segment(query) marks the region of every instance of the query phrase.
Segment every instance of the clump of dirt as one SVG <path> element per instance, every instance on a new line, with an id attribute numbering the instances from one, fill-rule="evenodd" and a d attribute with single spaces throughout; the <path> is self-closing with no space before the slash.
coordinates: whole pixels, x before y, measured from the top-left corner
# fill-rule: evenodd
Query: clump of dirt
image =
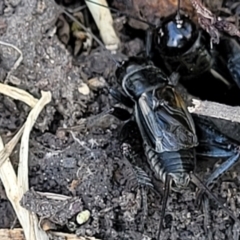
<path id="1" fill-rule="evenodd" d="M 70 214 L 68 220 L 64 219 L 64 226 L 55 221 L 56 229 L 67 232 L 73 232 L 80 236 L 93 236 L 103 239 L 156 239 L 161 213 L 161 204 L 163 189 L 163 184 L 156 179 L 149 167 L 143 153 L 141 138 L 136 126 L 132 125 L 129 129 L 128 138 L 120 138 L 122 123 L 110 116 L 105 117 L 103 122 L 99 120 L 95 116 L 110 109 L 115 103 L 108 90 L 109 86 L 119 87 L 115 75 L 116 65 L 105 51 L 93 44 L 92 49 L 73 57 L 73 48 L 68 49 L 58 38 L 56 24 L 61 13 L 54 1 L 36 0 L 27 1 L 15 0 L 9 1 L 5 0 L 0 3 L 0 40 L 14 44 L 23 53 L 23 60 L 19 66 L 5 82 L 6 83 L 26 90 L 38 98 L 41 90 L 47 90 L 52 92 L 53 99 L 40 116 L 31 135 L 30 143 L 29 182 L 34 191 L 62 194 L 72 198 L 77 197 L 82 201 L 79 210 L 88 209 L 91 216 L 85 224 L 77 224 L 75 216 L 79 211 Z M 196 190 L 193 185 L 182 194 L 171 192 L 169 197 L 161 239 L 206 239 L 207 232 L 215 239 L 234 239 L 236 233 L 233 221 L 212 200 L 210 203 L 208 229 L 204 228 L 209 215 L 195 207 L 195 198 Z M 6 143 L 26 118 L 29 108 L 23 104 L 4 96 L 0 96 L 0 133 Z M 223 176 L 213 189 L 214 193 L 222 198 L 230 206 L 232 211 L 238 216 L 240 195 L 237 168 Z M 18 54 L 14 49 L 1 45 L 0 54 L 0 80 L 2 83 L 18 58 Z M 0 184 L 0 203 L 1 215 L 0 228 L 7 228 L 19 226 L 15 221 L 15 215 L 6 197 L 2 186 Z M 125 54 L 116 54 L 115 58 L 126 59 L 126 55 L 131 56 L 137 55 L 142 51 L 144 44 L 142 39 L 131 37 L 127 34 L 119 33 L 123 41 L 122 49 Z M 153 183 L 154 189 L 137 183 L 133 165 L 138 167 L 147 174 Z M 135 161 L 131 163 L 122 156 L 121 149 L 123 140 L 131 145 L 135 154 Z M 197 164 L 197 172 L 204 180 L 214 162 L 200 160 Z M 32 202 L 38 215 L 55 219 L 40 211 L 41 202 L 33 202 L 40 197 L 32 194 Z M 17 148 L 12 160 L 17 170 Z M 61 213 L 61 209 L 51 213 L 56 217 Z M 69 225 L 66 221 L 73 222 L 75 227 Z M 87 118 L 90 122 L 82 122 Z M 124 29 L 123 25 L 118 29 Z"/>

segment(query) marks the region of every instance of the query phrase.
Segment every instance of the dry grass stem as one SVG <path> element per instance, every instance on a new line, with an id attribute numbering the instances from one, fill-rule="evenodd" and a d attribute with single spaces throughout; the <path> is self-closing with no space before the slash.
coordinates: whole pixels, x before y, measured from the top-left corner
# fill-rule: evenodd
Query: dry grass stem
<path id="1" fill-rule="evenodd" d="M 25 91 L 12 87 L 1 84 L 2 88 L 1 89 L 1 93 L 14 98 L 23 100 L 27 104 L 33 107 L 24 125 L 7 145 L 6 149 L 0 136 L 0 153 L 2 158 L 0 160 L 1 165 L 0 170 L 0 177 L 2 181 L 8 198 L 12 205 L 21 224 L 23 228 L 26 240 L 45 240 L 49 239 L 46 233 L 38 228 L 38 221 L 36 216 L 25 209 L 21 207 L 19 203 L 23 195 L 28 189 L 28 160 L 29 140 L 29 136 L 32 128 L 38 116 L 42 110 L 51 100 L 51 92 L 42 92 L 42 98 L 38 101 Z M 15 172 L 9 158 L 8 158 L 21 136 L 22 134 L 22 139 L 20 149 L 20 156 L 18 172 L 18 176 L 16 176 Z"/>
<path id="2" fill-rule="evenodd" d="M 34 98 L 32 95 L 25 91 L 21 89 L 4 84 L 0 83 L 0 93 L 1 93 L 12 98 L 16 100 L 19 100 L 25 103 L 31 107 L 32 109 L 35 106 L 38 101 L 38 99 Z"/>
<path id="3" fill-rule="evenodd" d="M 22 196 L 28 189 L 28 159 L 29 141 L 30 133 L 33 126 L 38 116 L 45 106 L 46 105 L 51 101 L 51 93 L 49 92 L 43 92 L 42 90 L 42 96 L 35 106 L 30 112 L 26 121 L 21 141 L 20 150 L 18 174 L 18 180 L 19 190 L 22 191 Z"/>
<path id="4" fill-rule="evenodd" d="M 23 59 L 23 55 L 21 50 L 12 44 L 1 41 L 0 40 L 0 45 L 4 45 L 4 46 L 13 48 L 15 50 L 19 53 L 19 57 L 10 71 L 9 71 L 5 80 L 5 82 L 7 81 L 14 70 L 18 68 L 18 67 L 21 63 Z"/>
<path id="5" fill-rule="evenodd" d="M 25 125 L 23 125 L 14 137 L 5 145 L 4 149 L 0 151 L 0 168 L 4 162 L 8 159 L 11 154 L 13 150 L 17 144 L 22 135 Z"/>
<path id="6" fill-rule="evenodd" d="M 16 229 L 11 230 L 7 229 L 0 229 L 0 239 L 3 240 L 7 240 L 11 239 L 18 240 L 25 240 L 24 236 L 23 229 L 18 228 Z M 99 240 L 99 239 L 92 237 L 77 237 L 76 235 L 72 234 L 66 234 L 58 232 L 51 232 L 52 237 L 53 236 L 60 237 L 65 237 L 66 240 Z"/>
<path id="7" fill-rule="evenodd" d="M 36 193 L 42 196 L 44 196 L 49 199 L 55 200 L 59 200 L 63 201 L 69 199 L 73 198 L 72 197 L 60 194 L 51 193 L 47 192 L 40 192 L 36 191 Z"/>
<path id="8" fill-rule="evenodd" d="M 119 38 L 117 36 L 113 27 L 113 20 L 109 9 L 102 7 L 90 2 L 86 1 L 86 3 L 91 13 L 100 32 L 101 37 L 107 49 L 112 50 L 117 50 L 118 46 L 119 46 L 120 42 Z M 92 0 L 95 2 L 102 5 L 107 6 L 108 6 L 106 0 Z"/>

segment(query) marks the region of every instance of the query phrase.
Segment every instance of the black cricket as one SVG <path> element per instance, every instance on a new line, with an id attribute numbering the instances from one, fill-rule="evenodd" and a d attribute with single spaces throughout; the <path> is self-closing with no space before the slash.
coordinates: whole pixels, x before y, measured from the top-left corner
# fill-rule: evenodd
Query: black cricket
<path id="1" fill-rule="evenodd" d="M 193 117 L 188 111 L 185 103 L 180 95 L 172 84 L 171 78 L 167 77 L 161 70 L 153 65 L 139 59 L 133 58 L 123 66 L 120 76 L 123 92 L 121 92 L 111 89 L 110 92 L 115 99 L 120 101 L 128 107 L 132 106 L 133 110 L 133 118 L 136 122 L 141 134 L 144 149 L 147 160 L 151 168 L 155 173 L 158 179 L 165 183 L 165 191 L 162 208 L 162 213 L 158 237 L 159 240 L 166 207 L 169 189 L 178 192 L 183 192 L 188 186 L 191 181 L 201 190 L 200 196 L 205 192 L 219 204 L 236 222 L 240 223 L 240 221 L 222 204 L 218 200 L 210 191 L 208 186 L 222 174 L 231 168 L 238 160 L 240 156 L 239 145 L 221 134 L 218 130 L 210 126 L 205 120 L 197 118 L 194 123 Z M 227 158 L 209 177 L 205 183 L 201 182 L 195 173 L 196 155 L 207 157 L 218 157 Z M 121 120 L 128 121 L 131 115 L 126 109 L 120 109 L 119 107 L 109 112 Z"/>

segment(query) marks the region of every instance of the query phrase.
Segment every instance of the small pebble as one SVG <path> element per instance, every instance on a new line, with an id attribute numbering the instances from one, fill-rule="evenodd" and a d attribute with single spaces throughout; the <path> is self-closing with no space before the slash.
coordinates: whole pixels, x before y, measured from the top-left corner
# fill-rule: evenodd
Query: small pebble
<path id="1" fill-rule="evenodd" d="M 81 212 L 77 215 L 76 220 L 79 225 L 83 224 L 88 221 L 88 220 L 90 217 L 90 212 L 89 210 L 85 210 Z"/>
<path id="2" fill-rule="evenodd" d="M 91 89 L 95 91 L 103 88 L 106 86 L 106 82 L 104 78 L 102 77 L 97 77 L 90 79 L 89 81 L 88 79 L 88 84 L 90 88 Z"/>
<path id="3" fill-rule="evenodd" d="M 80 93 L 84 95 L 88 95 L 90 92 L 90 90 L 87 84 L 83 83 L 79 86 L 78 90 L 79 92 Z"/>

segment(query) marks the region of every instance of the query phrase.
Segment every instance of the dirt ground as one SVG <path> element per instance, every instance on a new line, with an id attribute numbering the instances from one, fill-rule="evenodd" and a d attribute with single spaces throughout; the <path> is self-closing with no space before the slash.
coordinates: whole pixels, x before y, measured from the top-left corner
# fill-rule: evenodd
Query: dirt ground
<path id="1" fill-rule="evenodd" d="M 29 184 L 35 191 L 56 193 L 81 198 L 81 209 L 89 209 L 91 218 L 84 224 L 80 225 L 76 224 L 74 218 L 62 226 L 55 226 L 59 231 L 75 233 L 80 236 L 93 236 L 103 240 L 119 239 L 140 239 L 151 240 L 156 239 L 161 213 L 161 204 L 163 189 L 163 184 L 155 178 L 148 166 L 142 150 L 140 137 L 137 128 L 133 126 L 126 141 L 131 144 L 136 155 L 135 162 L 131 162 L 145 171 L 153 182 L 154 190 L 145 187 L 133 188 L 135 184 L 131 164 L 122 157 L 121 150 L 122 140 L 119 136 L 122 123 L 109 115 L 101 121 L 93 122 L 89 121 L 87 127 L 82 125 L 82 119 L 92 117 L 109 109 L 116 103 L 108 92 L 108 86 L 116 87 L 115 71 L 116 66 L 106 53 L 95 44 L 89 54 L 84 52 L 74 57 L 72 53 L 59 39 L 56 24 L 60 12 L 53 1 L 39 0 L 1 0 L 0 5 L 0 41 L 12 43 L 22 51 L 23 60 L 19 67 L 13 71 L 12 76 L 5 83 L 28 91 L 36 97 L 40 97 L 40 90 L 50 90 L 54 99 L 41 114 L 31 134 L 30 145 Z M 207 213 L 195 206 L 196 188 L 192 186 L 182 194 L 171 192 L 167 206 L 164 227 L 162 231 L 161 239 L 180 239 L 184 240 L 197 239 L 239 239 L 239 232 L 238 227 L 234 222 L 214 201 L 210 200 L 210 208 Z M 10 98 L 0 95 L 0 134 L 6 143 L 24 122 L 29 111 L 29 107 Z M 214 186 L 213 191 L 221 201 L 227 204 L 237 217 L 239 217 L 240 205 L 240 176 L 237 168 L 225 174 Z M 0 228 L 13 228 L 19 226 L 16 216 L 6 197 L 3 187 L 0 183 Z M 2 83 L 18 57 L 18 53 L 13 49 L 0 44 L 0 80 Z M 130 55 L 134 55 L 142 51 L 144 45 L 142 40 L 131 35 L 121 37 L 124 44 L 122 51 Z M 240 135 L 239 126 L 232 124 L 217 121 L 218 128 L 240 142 Z M 203 179 L 208 175 L 215 161 L 205 160 L 198 160 L 196 173 Z M 11 158 L 16 170 L 18 165 L 18 147 Z M 63 129 L 81 125 L 76 129 L 63 130 Z M 115 57 L 125 58 L 125 54 L 119 54 Z M 97 87 L 88 79 L 94 79 Z M 100 83 L 99 76 L 104 78 Z"/>

